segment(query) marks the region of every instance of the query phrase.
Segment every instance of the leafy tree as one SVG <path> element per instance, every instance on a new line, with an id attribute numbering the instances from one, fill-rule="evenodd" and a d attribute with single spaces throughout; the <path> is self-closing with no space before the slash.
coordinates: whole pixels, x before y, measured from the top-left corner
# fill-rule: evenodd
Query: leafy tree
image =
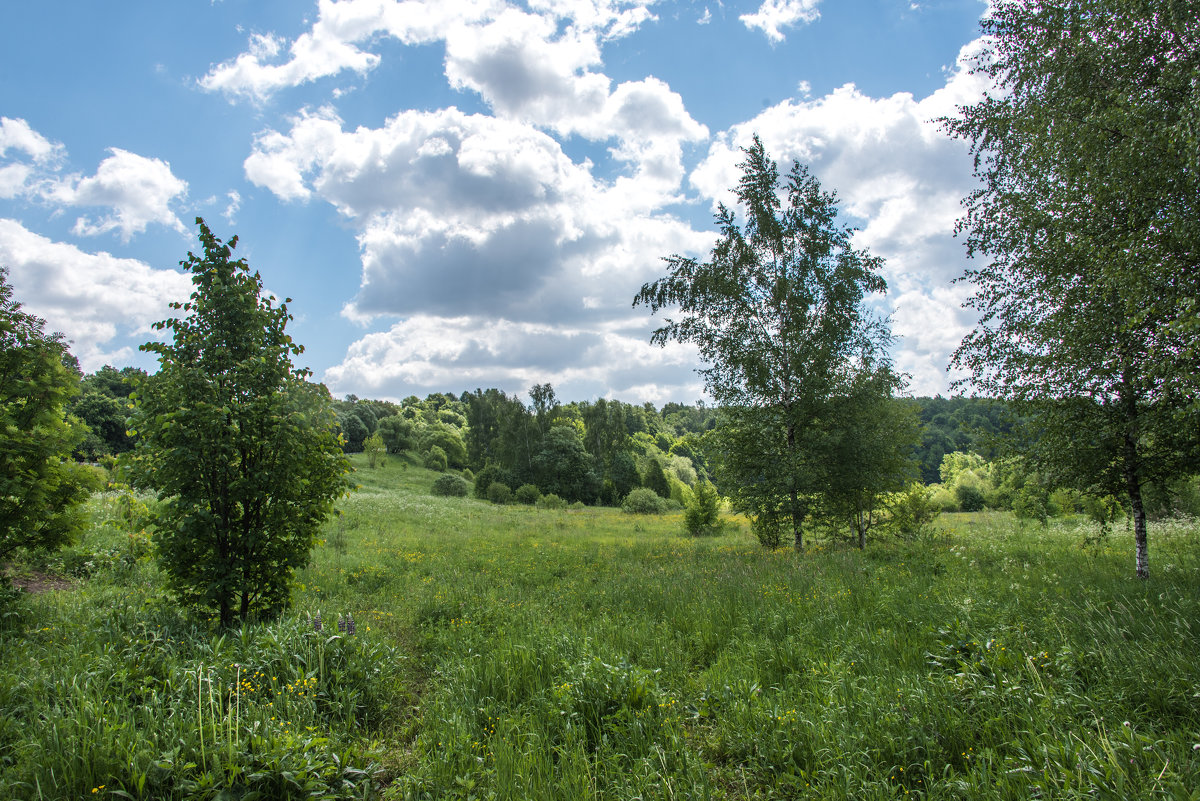
<path id="1" fill-rule="evenodd" d="M 661 465 L 657 460 L 652 458 L 648 463 L 642 479 L 643 486 L 651 490 L 661 497 L 666 498 L 670 498 L 670 486 L 665 473 Z"/>
<path id="2" fill-rule="evenodd" d="M 715 488 L 710 482 L 705 481 L 697 484 L 692 498 L 685 508 L 685 527 L 691 536 L 699 536 L 712 532 L 718 532 L 721 527 L 719 515 L 720 505 L 720 498 Z"/>
<path id="3" fill-rule="evenodd" d="M 0 432 L 0 558 L 3 562 L 16 547 L 55 548 L 68 542 L 84 523 L 80 504 L 91 490 L 87 472 L 67 459 L 86 429 L 64 411 L 72 396 L 78 391 L 79 375 L 69 364 L 74 362 L 61 335 L 45 333 L 45 321 L 22 311 L 20 303 L 14 300 L 7 269 L 0 267 Z"/>
<path id="4" fill-rule="evenodd" d="M 506 483 L 495 481 L 488 486 L 487 495 L 488 500 L 497 505 L 505 505 L 511 502 L 513 495 L 513 491 Z"/>
<path id="5" fill-rule="evenodd" d="M 491 483 L 496 482 L 503 483 L 511 487 L 514 482 L 512 474 L 504 468 L 498 465 L 491 464 L 480 470 L 475 478 L 474 492 L 476 497 L 486 501 L 488 489 Z"/>
<path id="6" fill-rule="evenodd" d="M 138 438 L 134 467 L 140 480 L 157 491 L 162 504 L 156 535 L 159 560 L 172 589 L 185 602 L 216 611 L 221 626 L 277 612 L 287 605 L 292 572 L 307 562 L 319 528 L 348 486 L 348 464 L 339 446 L 328 391 L 305 381 L 310 371 L 294 368 L 290 358 L 303 352 L 284 331 L 290 316 L 285 303 L 275 306 L 273 297 L 262 298 L 262 279 L 242 260 L 231 261 L 236 236 L 224 245 L 198 217 L 203 255 L 190 254 L 180 265 L 191 272 L 195 288 L 188 302 L 170 304 L 181 316 L 155 324 L 156 329 L 170 331 L 173 340 L 147 343 L 141 349 L 158 355 L 159 369 L 138 388 L 131 426 Z"/>
<path id="7" fill-rule="evenodd" d="M 533 460 L 537 486 L 545 492 L 555 494 L 571 502 L 595 503 L 601 491 L 602 479 L 595 469 L 594 459 L 586 450 L 575 426 L 557 425 L 552 427 L 544 441 L 542 449 Z"/>
<path id="8" fill-rule="evenodd" d="M 821 494 L 822 512 L 832 520 L 848 526 L 859 548 L 865 548 L 868 531 L 884 518 L 888 497 L 904 489 L 918 472 L 914 449 L 920 437 L 920 427 L 913 407 L 896 402 L 891 396 L 899 381 L 889 368 L 876 372 L 861 369 L 858 380 L 847 395 L 836 399 L 829 405 L 828 435 L 825 459 L 825 486 Z"/>
<path id="9" fill-rule="evenodd" d="M 803 166 L 796 162 L 782 185 L 776 165 L 769 157 L 757 136 L 741 164 L 742 176 L 734 193 L 745 212 L 745 226 L 739 225 L 733 210 L 721 205 L 715 216 L 721 235 L 707 263 L 677 255 L 666 258 L 670 274 L 641 288 L 633 303 L 648 305 L 652 312 L 676 306 L 683 315 L 654 331 L 652 341 L 664 346 L 668 340 L 694 343 L 709 366 L 701 372 L 709 392 L 723 409 L 725 430 L 714 440 L 723 452 L 716 466 L 723 489 L 739 508 L 758 518 L 788 527 L 797 550 L 803 547 L 802 526 L 821 483 L 823 426 L 829 400 L 844 394 L 860 364 L 886 365 L 882 353 L 891 340 L 885 325 L 863 310 L 863 294 L 885 291 L 880 259 L 850 247 L 851 229 L 836 225 L 836 196 L 825 192 Z"/>
<path id="10" fill-rule="evenodd" d="M 376 433 L 381 436 L 389 453 L 398 454 L 416 447 L 415 427 L 412 421 L 398 415 L 392 415 L 380 421 Z"/>
<path id="11" fill-rule="evenodd" d="M 446 470 L 448 466 L 447 454 L 443 448 L 437 445 L 432 445 L 423 458 L 423 464 L 428 469 L 441 472 Z"/>
<path id="12" fill-rule="evenodd" d="M 364 441 L 364 451 L 368 459 L 368 466 L 373 469 L 379 466 L 386 457 L 387 449 L 382 436 L 378 430 Z"/>
<path id="13" fill-rule="evenodd" d="M 1046 481 L 1099 494 L 1127 496 L 1134 521 L 1137 576 L 1149 577 L 1144 487 L 1150 482 L 1195 469 L 1200 418 L 1197 300 L 1200 295 L 1200 157 L 1195 126 L 1200 110 L 1194 79 L 1200 67 L 1200 10 L 1195 3 L 1170 0 L 1069 0 L 1059 3 L 1003 1 L 981 23 L 991 45 L 975 68 L 993 81 L 999 90 L 943 122 L 952 134 L 971 141 L 981 187 L 965 199 L 966 215 L 959 223 L 969 254 L 986 262 L 965 274 L 977 292 L 969 305 L 981 312 L 981 321 L 953 357 L 956 365 L 970 369 L 973 387 L 1011 402 L 1016 412 L 1032 419 L 1035 433 L 1016 444 Z"/>
<path id="14" fill-rule="evenodd" d="M 363 444 L 370 433 L 368 427 L 357 413 L 352 412 L 339 417 L 339 421 L 343 442 L 343 447 L 346 453 L 357 453 L 363 451 Z"/>

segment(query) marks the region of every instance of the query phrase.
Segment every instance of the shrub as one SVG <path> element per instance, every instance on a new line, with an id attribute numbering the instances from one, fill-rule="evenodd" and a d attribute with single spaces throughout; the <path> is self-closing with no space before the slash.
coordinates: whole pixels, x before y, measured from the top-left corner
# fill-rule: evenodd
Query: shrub
<path id="1" fill-rule="evenodd" d="M 622 509 L 627 513 L 638 514 L 664 514 L 668 509 L 668 502 L 650 488 L 641 487 L 633 490 L 627 495 L 622 505 Z"/>
<path id="2" fill-rule="evenodd" d="M 975 512 L 983 510 L 985 506 L 985 498 L 983 492 L 977 487 L 971 484 L 960 483 L 955 489 L 955 496 L 958 502 L 959 509 L 964 512 Z"/>
<path id="3" fill-rule="evenodd" d="M 511 473 L 507 470 L 497 465 L 489 464 L 479 471 L 475 478 L 475 496 L 483 501 L 488 499 L 487 492 L 491 483 L 498 481 L 511 487 L 514 482 Z"/>
<path id="4" fill-rule="evenodd" d="M 514 496 L 515 500 L 519 503 L 529 505 L 535 505 L 541 496 L 541 492 L 535 485 L 529 484 L 523 484 L 515 491 Z"/>
<path id="5" fill-rule="evenodd" d="M 447 470 L 447 459 L 446 452 L 439 446 L 433 445 L 425 455 L 423 462 L 425 467 L 432 470 L 443 471 Z"/>
<path id="6" fill-rule="evenodd" d="M 536 503 L 537 508 L 542 509 L 557 510 L 565 508 L 567 505 L 566 501 L 554 493 L 550 493 L 540 497 Z"/>
<path id="7" fill-rule="evenodd" d="M 891 528 L 896 535 L 904 538 L 913 539 L 929 533 L 933 530 L 933 523 L 941 513 L 942 509 L 935 500 L 934 489 L 926 487 L 919 482 L 912 482 L 906 489 L 891 496 L 889 507 Z"/>
<path id="8" fill-rule="evenodd" d="M 487 495 L 489 501 L 496 504 L 503 505 L 511 502 L 513 495 L 511 488 L 506 483 L 495 481 L 488 486 Z"/>
<path id="9" fill-rule="evenodd" d="M 709 482 L 705 481 L 697 484 L 690 502 L 685 506 L 685 527 L 691 536 L 698 536 L 709 533 L 715 533 L 721 530 L 721 522 L 719 516 L 720 499 L 715 487 Z"/>
<path id="10" fill-rule="evenodd" d="M 445 473 L 437 478 L 432 487 L 432 493 L 437 496 L 458 497 L 463 497 L 467 496 L 470 490 L 470 485 L 464 478 L 449 473 Z"/>

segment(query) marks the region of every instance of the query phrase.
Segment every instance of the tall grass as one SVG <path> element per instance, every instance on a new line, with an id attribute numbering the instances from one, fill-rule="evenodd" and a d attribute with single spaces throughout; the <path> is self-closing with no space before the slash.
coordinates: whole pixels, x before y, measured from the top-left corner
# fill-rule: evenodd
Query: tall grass
<path id="1" fill-rule="evenodd" d="M 1200 563 L 1196 525 L 1179 521 L 1151 530 L 1153 579 L 1133 579 L 1131 534 L 1098 539 L 1090 528 L 1069 519 L 1041 529 L 999 514 L 945 515 L 939 535 L 922 542 L 873 541 L 864 552 L 830 541 L 801 554 L 763 551 L 739 519 L 716 537 L 684 537 L 681 515 L 633 516 L 612 509 L 544 510 L 429 495 L 435 474 L 391 460 L 385 467 L 356 474 L 361 484 L 298 579 L 295 614 L 283 622 L 220 637 L 162 602 L 152 568 L 140 561 L 134 581 L 109 582 L 101 572 L 76 589 L 37 597 L 0 657 L 0 788 L 21 797 L 77 797 L 116 790 L 136 798 L 216 794 L 216 786 L 248 788 L 249 775 L 313 777 L 303 792 L 363 794 L 372 760 L 375 786 L 393 798 L 1131 798 L 1200 798 Z M 336 637 L 330 624 L 347 612 L 359 622 L 356 637 Z M 325 632 L 313 632 L 306 613 L 325 610 Z"/>

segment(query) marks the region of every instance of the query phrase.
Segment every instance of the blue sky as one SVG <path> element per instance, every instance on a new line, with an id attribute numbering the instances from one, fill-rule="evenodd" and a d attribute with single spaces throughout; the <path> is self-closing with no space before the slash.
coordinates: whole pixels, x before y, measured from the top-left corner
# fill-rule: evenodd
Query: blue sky
<path id="1" fill-rule="evenodd" d="M 0 258 L 24 306 L 66 334 L 86 371 L 108 364 L 154 366 L 137 348 L 191 287 L 177 264 L 196 244 L 194 218 L 202 215 L 220 237 L 240 236 L 239 250 L 275 294 L 293 297 L 291 334 L 308 349 L 302 359 L 336 395 L 384 398 L 495 386 L 514 393 L 549 380 L 564 400 L 608 396 L 632 402 L 694 401 L 703 394 L 691 348 L 648 344 L 655 320 L 629 304 L 641 284 L 662 275 L 661 257 L 677 252 L 703 257 L 715 240 L 711 211 L 736 181 L 739 150 L 756 131 L 784 168 L 797 158 L 841 198 L 842 218 L 860 228 L 854 243 L 886 259 L 889 294 L 876 301 L 899 337 L 893 356 L 916 394 L 947 393 L 949 355 L 974 321 L 961 306 L 970 288 L 951 282 L 966 266 L 962 246 L 951 234 L 961 198 L 973 185 L 966 146 L 947 139 L 932 120 L 978 98 L 985 86 L 966 70 L 986 5 L 972 0 L 778 0 L 647 2 L 636 0 L 348 0 L 314 3 L 253 0 L 100 3 L 43 0 L 6 4 L 0 14 Z"/>

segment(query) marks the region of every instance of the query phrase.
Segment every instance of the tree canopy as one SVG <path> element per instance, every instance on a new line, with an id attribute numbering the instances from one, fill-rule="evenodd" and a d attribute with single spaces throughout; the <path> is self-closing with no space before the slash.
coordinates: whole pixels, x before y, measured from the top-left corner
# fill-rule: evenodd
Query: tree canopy
<path id="1" fill-rule="evenodd" d="M 633 301 L 654 311 L 678 309 L 679 317 L 666 319 L 651 337 L 660 346 L 670 340 L 695 344 L 708 366 L 700 371 L 724 418 L 715 436 L 719 484 L 751 516 L 766 544 L 776 544 L 779 530 L 790 529 L 796 549 L 803 546 L 802 526 L 815 498 L 826 486 L 824 449 L 833 433 L 828 429 L 838 418 L 834 406 L 854 402 L 852 389 L 864 375 L 876 376 L 870 383 L 888 395 L 901 384 L 885 352 L 891 340 L 886 324 L 864 309 L 864 295 L 885 291 L 880 259 L 850 246 L 851 229 L 837 224 L 837 196 L 824 191 L 805 167 L 796 162 L 784 181 L 757 136 L 740 166 L 743 173 L 734 192 L 746 218 L 740 224 L 735 211 L 721 204 L 715 217 L 721 235 L 706 262 L 675 254 L 667 258 L 668 276 L 643 286 Z"/>
<path id="2" fill-rule="evenodd" d="M 346 487 L 348 464 L 339 445 L 330 399 L 324 387 L 307 383 L 308 370 L 293 368 L 291 357 L 303 351 L 284 331 L 290 316 L 286 306 L 262 295 L 262 279 L 242 260 L 231 260 L 237 237 L 224 244 L 198 219 L 203 255 L 191 254 L 180 264 L 191 273 L 195 288 L 188 302 L 170 304 L 184 315 L 155 324 L 172 335 L 171 340 L 150 342 L 141 348 L 158 356 L 159 372 L 144 379 L 135 395 L 136 471 L 140 480 L 157 491 L 164 504 L 156 535 L 159 559 L 173 589 L 185 602 L 216 611 L 221 625 L 277 612 L 287 604 L 292 571 L 306 563 L 319 528 Z"/>
<path id="3" fill-rule="evenodd" d="M 1146 483 L 1195 466 L 1198 421 L 1196 299 L 1200 294 L 1200 160 L 1196 123 L 1200 102 L 1195 77 L 1200 69 L 1200 3 L 1169 0 L 1073 0 L 1051 4 L 1013 0 L 997 3 L 981 24 L 990 44 L 975 68 L 993 80 L 995 92 L 943 122 L 952 134 L 971 141 L 980 187 L 965 200 L 966 214 L 959 223 L 969 253 L 985 263 L 966 271 L 982 321 L 954 355 L 955 364 L 970 369 L 972 387 L 1010 402 L 1018 414 L 1031 416 L 1037 436 L 1027 437 L 1020 448 L 1053 482 L 1127 495 L 1134 513 L 1137 575 L 1148 577 L 1148 553 L 1141 493 Z"/>
<path id="4" fill-rule="evenodd" d="M 14 297 L 6 268 L 0 268 L 0 457 L 0 561 L 18 547 L 52 548 L 67 543 L 83 524 L 79 505 L 90 490 L 85 472 L 69 460 L 72 450 L 82 439 L 87 429 L 65 409 L 78 390 L 79 376 L 62 335 L 46 332 L 44 320 L 24 312 Z"/>

